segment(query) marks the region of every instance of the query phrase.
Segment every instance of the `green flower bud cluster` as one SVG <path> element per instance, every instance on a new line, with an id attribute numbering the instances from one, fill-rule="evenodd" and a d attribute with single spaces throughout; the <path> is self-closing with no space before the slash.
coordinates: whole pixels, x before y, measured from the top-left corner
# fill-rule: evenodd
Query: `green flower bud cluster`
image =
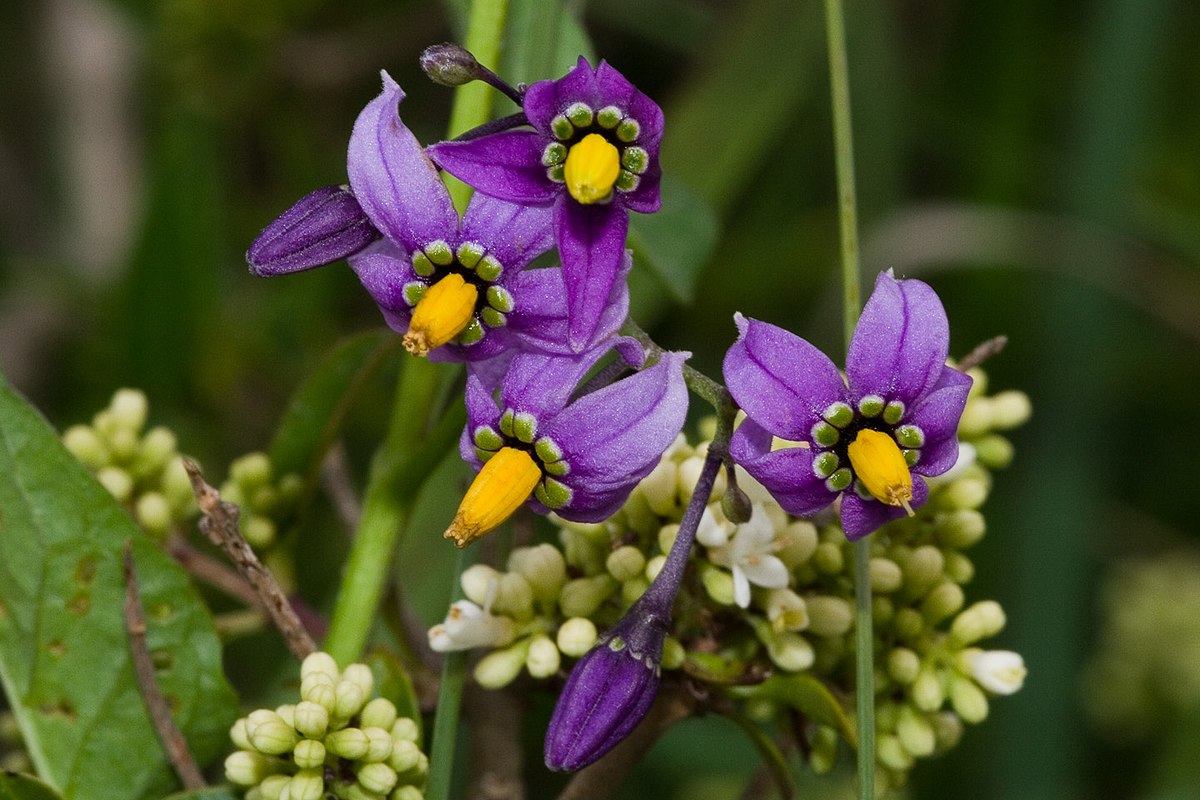
<path id="1" fill-rule="evenodd" d="M 420 749 L 420 729 L 414 720 L 398 716 L 396 707 L 386 698 L 370 698 L 374 683 L 369 667 L 353 663 L 340 672 L 331 656 L 320 652 L 308 656 L 301 666 L 300 700 L 297 704 L 257 710 L 236 722 L 229 735 L 238 749 L 225 760 L 225 775 L 232 784 L 247 788 L 246 800 L 325 800 L 328 796 L 347 800 L 422 800 L 429 759 Z"/>
<path id="2" fill-rule="evenodd" d="M 257 550 L 266 549 L 276 541 L 280 525 L 285 522 L 294 510 L 304 486 L 302 477 L 293 473 L 275 477 L 271 461 L 264 452 L 252 452 L 237 459 L 230 465 L 229 476 L 220 489 L 222 499 L 240 506 L 240 530 L 246 541 Z"/>
<path id="3" fill-rule="evenodd" d="M 166 427 L 156 426 L 144 431 L 148 416 L 148 400 L 141 390 L 125 388 L 116 391 L 108 407 L 97 413 L 90 424 L 78 424 L 70 427 L 62 435 L 64 446 L 95 474 L 100 483 L 119 501 L 128 508 L 141 527 L 153 536 L 163 538 L 170 528 L 194 517 L 197 512 L 193 492 L 179 453 L 175 434 Z"/>
<path id="4" fill-rule="evenodd" d="M 988 384 L 986 372 L 977 367 L 967 371 L 974 381 L 959 426 L 959 438 L 972 446 L 980 463 L 991 469 L 1002 469 L 1011 463 L 1014 453 L 1013 444 L 1003 433 L 1024 425 L 1032 413 L 1032 403 L 1025 393 L 1015 390 L 1006 390 L 990 396 L 986 395 Z"/>
<path id="5" fill-rule="evenodd" d="M 1116 745 L 1138 745 L 1200 709 L 1200 570 L 1200 551 L 1182 550 L 1147 558 L 1131 559 L 1114 567 L 1105 579 L 1100 600 L 1101 620 L 1095 651 L 1084 671 L 1084 706 L 1098 729 Z"/>

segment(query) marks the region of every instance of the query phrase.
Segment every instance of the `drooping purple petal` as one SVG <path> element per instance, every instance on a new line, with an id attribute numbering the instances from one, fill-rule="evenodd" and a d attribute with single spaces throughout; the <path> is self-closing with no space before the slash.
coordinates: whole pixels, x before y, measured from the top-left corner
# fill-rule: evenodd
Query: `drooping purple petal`
<path id="1" fill-rule="evenodd" d="M 308 193 L 263 230 L 250 247 L 246 255 L 252 274 L 265 277 L 292 273 L 335 262 L 358 252 L 380 236 L 349 189 L 342 186 L 329 186 Z"/>
<path id="2" fill-rule="evenodd" d="M 511 273 L 522 269 L 533 259 L 552 248 L 554 244 L 553 211 L 550 206 L 536 206 L 520 205 L 499 200 L 482 193 L 474 193 L 464 216 L 462 228 L 462 240 L 479 243 L 504 266 L 505 271 Z"/>
<path id="3" fill-rule="evenodd" d="M 391 241 L 381 240 L 347 260 L 365 288 L 379 307 L 389 327 L 401 333 L 407 332 L 412 311 L 403 298 L 403 288 L 405 284 L 417 278 L 407 254 Z"/>
<path id="4" fill-rule="evenodd" d="M 596 521 L 609 515 L 611 503 L 623 501 L 636 482 L 651 471 L 662 454 L 680 432 L 686 415 L 688 398 L 681 368 L 689 353 L 668 352 L 653 366 L 576 400 L 555 417 L 546 431 L 562 449 L 571 469 L 561 480 L 574 491 L 571 501 L 556 511 L 565 518 L 577 521 Z"/>
<path id="5" fill-rule="evenodd" d="M 640 181 L 637 188 L 630 192 L 618 192 L 618 200 L 626 208 L 641 213 L 655 213 L 661 209 L 662 203 L 660 186 L 661 182 L 661 170 L 657 157 L 653 157 L 645 174 L 640 176 Z"/>
<path id="6" fill-rule="evenodd" d="M 932 390 L 904 420 L 920 427 L 925 437 L 925 443 L 921 450 L 921 458 L 913 471 L 929 476 L 939 475 L 952 467 L 957 460 L 958 454 L 957 427 L 965 406 L 972 381 L 971 376 L 945 365 L 938 381 Z"/>
<path id="7" fill-rule="evenodd" d="M 906 512 L 903 508 L 886 504 L 874 499 L 864 500 L 851 488 L 842 493 L 841 518 L 843 531 L 849 541 L 855 541 L 869 534 L 888 522 L 905 516 Z M 912 481 L 913 496 L 909 504 L 915 509 L 923 505 L 928 499 L 928 488 L 924 480 L 919 476 L 914 475 Z"/>
<path id="8" fill-rule="evenodd" d="M 586 58 L 580 56 L 576 66 L 561 78 L 554 80 L 543 80 L 534 83 L 527 88 L 524 98 L 523 109 L 532 126 L 549 136 L 553 117 L 562 112 L 572 103 L 581 102 L 588 104 L 595 110 L 599 109 L 595 73 Z"/>
<path id="9" fill-rule="evenodd" d="M 543 425 L 563 408 L 583 377 L 608 350 L 604 346 L 583 354 L 555 355 L 536 352 L 522 353 L 515 357 L 501 385 L 501 405 L 538 416 Z"/>
<path id="10" fill-rule="evenodd" d="M 543 134 L 532 131 L 506 131 L 467 141 L 450 141 L 438 143 L 427 148 L 426 152 L 438 165 L 478 191 L 499 199 L 522 204 L 548 204 L 562 193 L 562 187 L 549 179 L 541 160 L 543 150 L 549 141 Z"/>
<path id="11" fill-rule="evenodd" d="M 866 394 L 878 394 L 889 400 L 898 399 L 911 406 L 938 381 L 947 357 L 949 330 L 944 308 L 933 289 L 919 280 L 898 281 L 887 273 L 881 273 L 855 330 L 847 357 L 847 375 L 852 393 L 856 398 Z"/>
<path id="12" fill-rule="evenodd" d="M 584 350 L 592 340 L 614 285 L 618 281 L 623 258 L 628 227 L 628 213 L 617 203 L 585 205 L 563 200 L 555 208 L 557 237 L 568 298 L 569 345 L 577 352 Z"/>
<path id="13" fill-rule="evenodd" d="M 812 427 L 831 403 L 846 400 L 846 388 L 834 363 L 810 343 L 779 327 L 737 314 L 734 318 L 741 336 L 725 355 L 723 369 L 726 385 L 737 403 L 752 419 L 775 435 L 791 440 L 810 440 Z"/>
<path id="14" fill-rule="evenodd" d="M 633 143 L 648 149 L 652 157 L 656 157 L 664 126 L 664 116 L 660 107 L 652 100 L 635 87 L 617 70 L 605 61 L 602 61 L 596 71 L 596 80 L 599 97 L 597 102 L 598 106 L 615 105 L 639 123 L 640 131 Z"/>
<path id="15" fill-rule="evenodd" d="M 569 354 L 573 352 L 568 343 L 566 290 L 561 268 L 525 270 L 505 285 L 514 296 L 515 308 L 508 316 L 508 329 L 522 339 L 528 347 L 550 353 Z M 591 340 L 583 350 L 591 350 L 616 334 L 628 315 L 629 295 L 626 277 L 632 266 L 632 259 L 627 250 L 620 269 Z"/>
<path id="16" fill-rule="evenodd" d="M 809 516 L 828 506 L 837 496 L 813 473 L 811 449 L 804 447 L 792 447 L 771 451 L 772 434 L 748 418 L 736 430 L 730 444 L 730 452 L 736 463 L 766 488 L 784 510 L 797 516 Z"/>
<path id="17" fill-rule="evenodd" d="M 481 425 L 496 427 L 501 413 L 497 406 L 492 394 L 492 387 L 488 385 L 494 378 L 487 366 L 478 371 L 473 364 L 468 370 L 464 399 L 467 413 L 467 422 L 460 440 L 460 454 L 465 461 L 477 469 L 482 466 L 475 453 L 473 434 L 475 428 Z M 489 362 L 480 362 L 485 365 Z"/>

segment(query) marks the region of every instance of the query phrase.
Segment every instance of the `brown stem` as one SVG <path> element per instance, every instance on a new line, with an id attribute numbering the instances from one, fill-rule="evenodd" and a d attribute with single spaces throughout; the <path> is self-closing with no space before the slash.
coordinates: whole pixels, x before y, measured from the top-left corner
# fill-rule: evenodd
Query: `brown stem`
<path id="1" fill-rule="evenodd" d="M 1007 336 L 1001 335 L 987 340 L 979 344 L 966 356 L 958 361 L 957 368 L 964 371 L 979 365 L 1002 351 L 1006 345 L 1008 340 Z"/>
<path id="2" fill-rule="evenodd" d="M 471 733 L 472 764 L 474 768 L 474 778 L 467 795 L 470 800 L 523 800 L 526 796 L 522 775 L 523 764 L 520 731 L 521 709 L 520 704 L 510 691 L 488 691 L 471 684 L 467 689 L 465 706 Z"/>
<path id="3" fill-rule="evenodd" d="M 167 552 L 192 576 L 254 608 L 263 608 L 260 598 L 251 585 L 239 574 L 221 562 L 195 549 L 181 537 L 172 535 L 166 542 Z"/>
<path id="4" fill-rule="evenodd" d="M 170 708 L 157 683 L 153 661 L 147 646 L 147 630 L 144 612 L 140 597 L 131 541 L 127 540 L 124 547 L 124 573 L 126 589 L 124 617 L 136 680 L 151 720 L 168 758 L 185 789 L 191 790 L 203 788 L 206 784 L 196 763 L 189 752 L 186 740 L 172 719 Z"/>
<path id="5" fill-rule="evenodd" d="M 272 621 L 281 633 L 291 652 L 300 660 L 316 651 L 316 645 L 304 627 L 275 578 L 258 559 L 238 529 L 238 506 L 221 500 L 218 491 L 205 481 L 197 466 L 187 458 L 183 459 L 202 515 L 199 527 L 213 543 L 223 548 L 238 569 L 254 589 Z"/>

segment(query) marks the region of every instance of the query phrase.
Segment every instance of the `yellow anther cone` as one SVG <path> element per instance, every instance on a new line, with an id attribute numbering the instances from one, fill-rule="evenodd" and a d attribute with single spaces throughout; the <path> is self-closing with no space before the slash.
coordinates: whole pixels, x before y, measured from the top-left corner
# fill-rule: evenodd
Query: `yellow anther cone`
<path id="1" fill-rule="evenodd" d="M 573 198 L 583 204 L 592 204 L 603 201 L 611 196 L 612 189 L 620 173 L 620 155 L 616 147 L 601 135 L 593 133 L 588 135 L 571 147 L 566 160 L 563 174 L 567 189 Z"/>
<path id="2" fill-rule="evenodd" d="M 911 516 L 913 512 L 909 503 L 912 497 L 912 477 L 900 448 L 892 437 L 879 431 L 866 429 L 859 432 L 854 440 L 848 445 L 847 452 L 856 475 L 871 495 L 884 504 L 904 507 Z"/>
<path id="3" fill-rule="evenodd" d="M 478 289 L 458 274 L 449 274 L 430 287 L 416 306 L 403 342 L 404 347 L 411 353 L 418 356 L 425 356 L 432 350 L 450 341 L 467 327 L 473 316 L 478 298 Z"/>
<path id="4" fill-rule="evenodd" d="M 541 470 L 528 452 L 510 447 L 503 447 L 485 463 L 467 491 L 450 526 L 443 536 L 453 539 L 458 546 L 462 547 L 496 528 L 512 515 L 529 498 L 542 475 Z"/>

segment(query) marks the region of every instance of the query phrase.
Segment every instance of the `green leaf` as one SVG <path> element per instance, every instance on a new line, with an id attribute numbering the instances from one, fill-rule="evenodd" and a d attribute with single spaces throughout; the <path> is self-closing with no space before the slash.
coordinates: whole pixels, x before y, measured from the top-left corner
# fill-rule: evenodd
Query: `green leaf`
<path id="1" fill-rule="evenodd" d="M 293 396 L 283 416 L 269 449 L 269 454 L 276 475 L 299 473 L 309 485 L 316 479 L 326 452 L 342 427 L 347 413 L 368 379 L 399 347 L 402 338 L 389 331 L 373 331 L 344 340 L 326 357 Z"/>
<path id="2" fill-rule="evenodd" d="M 176 793 L 162 799 L 164 800 L 242 800 L 242 792 L 229 786 L 216 786 L 195 790 Z"/>
<path id="3" fill-rule="evenodd" d="M 412 679 L 403 665 L 394 655 L 380 647 L 367 654 L 366 663 L 370 666 L 380 688 L 380 695 L 393 702 L 400 717 L 408 717 L 414 721 L 420 734 L 417 744 L 422 746 L 424 735 L 420 705 Z"/>
<path id="4" fill-rule="evenodd" d="M 787 759 L 776 744 L 762 727 L 744 715 L 730 709 L 719 712 L 738 726 L 747 736 L 757 749 L 783 800 L 792 800 L 795 795 L 795 789 Z"/>
<path id="5" fill-rule="evenodd" d="M 159 797 L 177 783 L 150 722 L 135 681 L 123 617 L 124 586 L 122 548 L 127 540 L 132 542 L 147 619 L 147 643 L 158 667 L 158 682 L 197 761 L 203 765 L 225 748 L 228 728 L 236 715 L 237 701 L 222 672 L 220 645 L 210 618 L 181 568 L 135 526 L 130 517 L 65 449 L 50 426 L 0 378 L 0 553 L 0 678 L 22 730 L 27 749 L 41 776 L 71 800 L 136 800 Z"/>
<path id="6" fill-rule="evenodd" d="M 649 269 L 679 303 L 689 303 L 693 300 L 700 274 L 712 255 L 720 230 L 718 217 L 710 205 L 683 183 L 664 176 L 662 183 L 663 207 L 658 213 L 647 215 L 631 214 L 628 242 L 633 251 L 635 262 Z"/>
<path id="7" fill-rule="evenodd" d="M 845 740 L 853 745 L 857 742 L 857 732 L 852 721 L 839 701 L 822 681 L 810 675 L 802 674 L 775 674 L 759 685 L 748 687 L 734 687 L 728 690 L 730 694 L 740 697 L 765 697 L 788 705 L 815 721 L 836 729 Z"/>
<path id="8" fill-rule="evenodd" d="M 0 774 L 0 800 L 61 800 L 61 796 L 50 787 L 33 777 L 21 774 L 5 772 Z"/>
<path id="9" fill-rule="evenodd" d="M 593 45 L 583 28 L 575 11 L 560 0 L 510 0 L 509 16 L 501 75 L 511 83 L 531 83 L 539 80 L 559 78 L 572 68 L 580 55 L 585 55 L 594 65 L 596 61 Z"/>

